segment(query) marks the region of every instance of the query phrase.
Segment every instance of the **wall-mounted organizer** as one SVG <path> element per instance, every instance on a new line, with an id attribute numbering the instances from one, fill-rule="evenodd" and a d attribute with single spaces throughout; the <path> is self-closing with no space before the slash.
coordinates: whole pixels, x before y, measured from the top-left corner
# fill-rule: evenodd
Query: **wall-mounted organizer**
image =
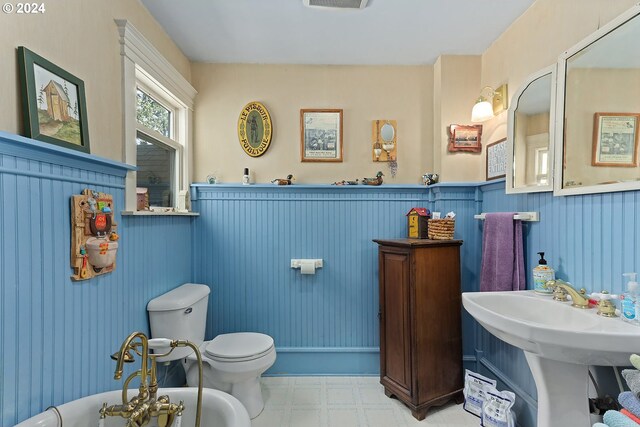
<path id="1" fill-rule="evenodd" d="M 397 159 L 397 124 L 396 120 L 376 120 L 372 122 L 372 144 L 373 162 L 395 162 Z"/>
<path id="2" fill-rule="evenodd" d="M 98 275 L 109 273 L 115 269 L 115 262 L 118 245 L 117 225 L 114 221 L 114 210 L 113 197 L 109 194 L 94 191 L 90 189 L 84 189 L 81 195 L 72 196 L 71 205 L 72 238 L 71 245 L 71 265 L 73 269 L 72 279 L 77 281 L 90 279 Z"/>

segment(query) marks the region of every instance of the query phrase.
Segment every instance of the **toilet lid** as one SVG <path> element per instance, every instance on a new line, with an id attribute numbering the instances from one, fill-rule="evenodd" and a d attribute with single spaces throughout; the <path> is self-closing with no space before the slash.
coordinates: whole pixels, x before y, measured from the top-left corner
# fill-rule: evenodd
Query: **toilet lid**
<path id="1" fill-rule="evenodd" d="M 205 350 L 207 355 L 212 358 L 229 360 L 231 359 L 236 360 L 240 359 L 247 360 L 260 357 L 271 350 L 274 345 L 273 338 L 265 334 L 248 332 L 223 334 L 217 336 L 207 345 Z"/>

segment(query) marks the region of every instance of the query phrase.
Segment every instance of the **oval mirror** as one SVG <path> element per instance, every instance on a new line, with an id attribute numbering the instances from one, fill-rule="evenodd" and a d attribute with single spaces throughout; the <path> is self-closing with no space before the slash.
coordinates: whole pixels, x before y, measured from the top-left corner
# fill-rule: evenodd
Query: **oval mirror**
<path id="1" fill-rule="evenodd" d="M 511 159 L 507 172 L 506 193 L 513 193 L 552 191 L 552 166 L 554 134 L 553 123 L 555 104 L 555 64 L 528 77 L 514 96 L 508 119 L 508 149 L 507 158 Z"/>
<path id="2" fill-rule="evenodd" d="M 385 123 L 381 128 L 380 131 L 380 135 L 383 141 L 387 142 L 391 142 L 394 140 L 395 130 L 393 126 L 389 123 Z"/>
<path id="3" fill-rule="evenodd" d="M 640 43 L 640 6 L 635 6 L 564 53 L 558 61 L 558 114 L 556 135 L 564 135 L 562 142 L 556 149 L 555 194 L 562 195 L 596 193 L 640 189 L 639 148 L 638 144 L 640 131 Z"/>

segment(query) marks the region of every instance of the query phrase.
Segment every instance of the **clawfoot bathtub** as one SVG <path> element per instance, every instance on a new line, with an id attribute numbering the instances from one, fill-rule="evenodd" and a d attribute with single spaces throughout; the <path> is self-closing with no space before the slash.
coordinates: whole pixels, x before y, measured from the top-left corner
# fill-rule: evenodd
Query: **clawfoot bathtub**
<path id="1" fill-rule="evenodd" d="M 15 427 L 60 427 L 60 416 L 64 427 L 82 427 L 98 425 L 99 411 L 104 402 L 112 404 L 121 402 L 121 391 L 117 390 L 88 396 L 77 400 L 66 403 L 57 407 L 58 414 L 54 409 L 50 409 L 20 423 Z M 251 423 L 248 413 L 242 404 L 235 398 L 228 394 L 217 390 L 205 388 L 203 392 L 201 427 L 250 427 Z M 158 395 L 168 395 L 172 402 L 184 401 L 185 409 L 182 419 L 182 427 L 194 427 L 197 392 L 197 388 L 166 388 L 158 390 Z M 124 425 L 124 420 L 119 417 L 108 417 L 105 421 L 105 427 L 120 427 Z M 154 418 L 149 426 L 157 426 Z M 134 397 L 136 389 L 130 393 L 130 397 Z"/>

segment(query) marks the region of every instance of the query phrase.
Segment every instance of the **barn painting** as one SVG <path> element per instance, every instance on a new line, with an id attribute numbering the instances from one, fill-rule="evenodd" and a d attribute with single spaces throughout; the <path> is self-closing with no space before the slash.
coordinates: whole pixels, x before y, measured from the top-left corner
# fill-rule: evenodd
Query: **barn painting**
<path id="1" fill-rule="evenodd" d="M 34 63 L 35 86 L 37 94 L 38 121 L 40 133 L 78 145 L 82 145 L 80 130 L 78 96 L 78 87 L 74 84 Z"/>

